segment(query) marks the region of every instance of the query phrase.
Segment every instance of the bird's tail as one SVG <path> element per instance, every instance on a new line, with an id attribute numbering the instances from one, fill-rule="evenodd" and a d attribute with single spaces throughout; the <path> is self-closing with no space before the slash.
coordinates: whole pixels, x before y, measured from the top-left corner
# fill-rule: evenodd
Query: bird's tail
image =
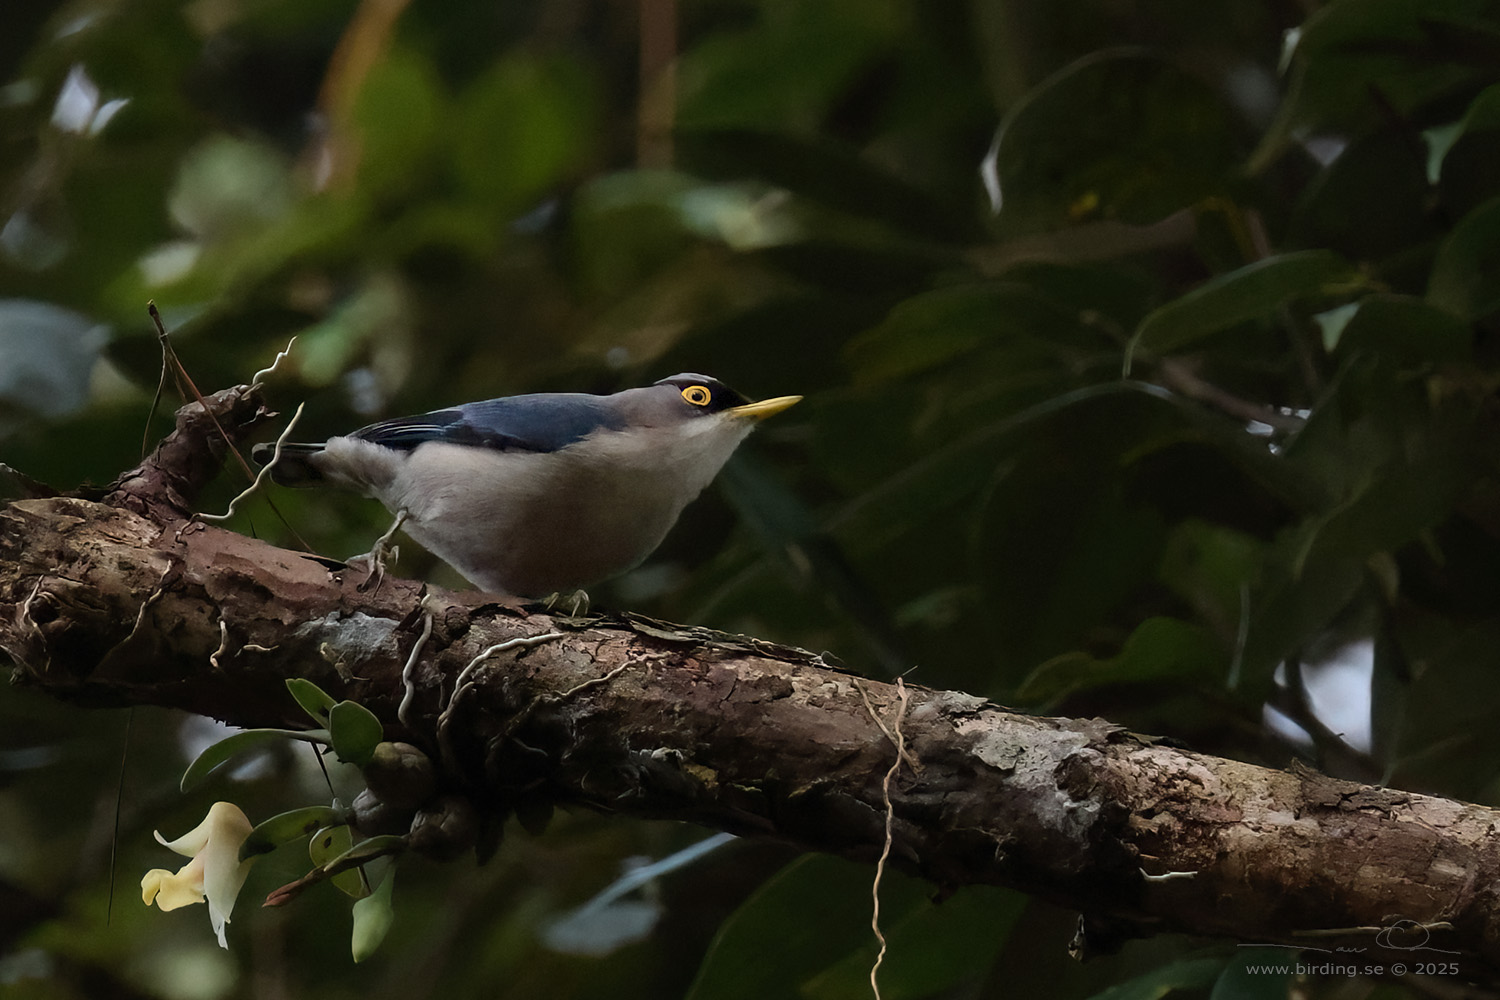
<path id="1" fill-rule="evenodd" d="M 314 485 L 324 480 L 323 473 L 309 460 L 324 450 L 324 443 L 282 443 L 280 457 L 271 472 L 271 478 L 280 485 L 293 487 Z M 274 443 L 268 442 L 254 446 L 251 457 L 259 464 L 263 466 L 271 462 L 275 449 Z"/>

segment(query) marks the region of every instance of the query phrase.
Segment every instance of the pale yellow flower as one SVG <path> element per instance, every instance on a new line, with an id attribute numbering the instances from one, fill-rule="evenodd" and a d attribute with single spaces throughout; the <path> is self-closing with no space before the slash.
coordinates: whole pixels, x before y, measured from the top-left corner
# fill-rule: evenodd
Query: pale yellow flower
<path id="1" fill-rule="evenodd" d="M 200 825 L 177 840 L 169 842 L 157 831 L 154 836 L 160 843 L 179 854 L 191 858 L 190 862 L 175 874 L 164 869 L 150 870 L 141 881 L 143 900 L 149 906 L 154 900 L 164 911 L 207 900 L 211 922 L 221 946 L 227 948 L 225 929 L 237 896 L 246 878 L 251 862 L 239 862 L 239 850 L 252 829 L 251 823 L 239 807 L 229 802 L 216 802 Z"/>

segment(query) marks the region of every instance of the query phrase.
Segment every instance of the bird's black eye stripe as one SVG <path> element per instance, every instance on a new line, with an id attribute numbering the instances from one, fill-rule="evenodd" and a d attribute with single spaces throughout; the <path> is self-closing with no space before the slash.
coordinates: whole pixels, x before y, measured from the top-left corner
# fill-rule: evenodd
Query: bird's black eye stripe
<path id="1" fill-rule="evenodd" d="M 684 372 L 656 382 L 656 386 L 671 386 L 678 391 L 684 403 L 696 414 L 703 415 L 721 412 L 746 404 L 748 400 L 732 388 L 711 377 L 696 373 Z"/>

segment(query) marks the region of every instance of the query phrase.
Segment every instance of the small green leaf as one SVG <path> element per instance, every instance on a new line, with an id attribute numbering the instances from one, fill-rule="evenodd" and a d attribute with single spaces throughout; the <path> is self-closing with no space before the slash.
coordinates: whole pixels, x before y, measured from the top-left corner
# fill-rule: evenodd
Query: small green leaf
<path id="1" fill-rule="evenodd" d="M 325 730 L 300 731 L 277 729 L 249 729 L 232 735 L 206 748 L 189 766 L 184 773 L 180 783 L 180 791 L 187 792 L 198 786 L 213 770 L 236 756 L 271 742 L 286 739 L 290 739 L 325 745 L 329 743 L 329 733 Z"/>
<path id="2" fill-rule="evenodd" d="M 1332 291 L 1353 281 L 1357 273 L 1342 256 L 1327 250 L 1305 250 L 1266 258 L 1215 278 L 1145 316 L 1126 348 L 1126 371 L 1138 348 L 1161 354 L 1178 350 L 1200 339 L 1242 322 L 1269 314 L 1295 298 Z"/>
<path id="3" fill-rule="evenodd" d="M 329 723 L 329 712 L 336 703 L 335 699 L 312 682 L 303 678 L 288 678 L 285 683 L 289 691 L 300 707 L 320 725 L 326 727 Z"/>
<path id="4" fill-rule="evenodd" d="M 342 812 L 327 806 L 311 806 L 281 813 L 268 819 L 254 827 L 240 848 L 239 859 L 245 861 L 255 856 L 271 852 L 277 847 L 323 828 L 333 826 L 341 822 Z"/>
<path id="5" fill-rule="evenodd" d="M 315 832 L 309 843 L 309 855 L 314 865 L 325 870 L 351 852 L 353 832 L 345 825 L 326 827 Z M 366 896 L 370 892 L 363 873 L 352 865 L 338 870 L 330 876 L 330 881 L 344 893 L 356 899 Z"/>
<path id="6" fill-rule="evenodd" d="M 315 831 L 309 843 L 309 857 L 315 866 L 322 868 L 348 850 L 352 842 L 352 833 L 347 826 L 341 824 L 325 826 Z"/>
<path id="7" fill-rule="evenodd" d="M 352 909 L 353 925 L 351 943 L 353 961 L 359 963 L 375 952 L 388 932 L 393 920 L 393 909 L 391 903 L 394 875 L 392 870 L 371 894 L 355 902 Z"/>
<path id="8" fill-rule="evenodd" d="M 341 760 L 362 767 L 369 763 L 376 747 L 383 738 L 383 728 L 378 718 L 366 708 L 356 702 L 346 700 L 333 705 L 329 712 L 329 729 L 334 749 Z"/>

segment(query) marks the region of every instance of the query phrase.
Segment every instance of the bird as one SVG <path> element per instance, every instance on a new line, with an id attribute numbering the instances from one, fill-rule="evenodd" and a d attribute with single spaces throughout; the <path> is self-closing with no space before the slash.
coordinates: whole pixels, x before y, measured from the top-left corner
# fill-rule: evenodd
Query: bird
<path id="1" fill-rule="evenodd" d="M 257 445 L 252 454 L 278 484 L 292 486 L 334 485 L 378 499 L 397 521 L 371 554 L 372 560 L 398 527 L 482 590 L 517 597 L 534 597 L 576 590 L 620 574 L 640 564 L 656 549 L 685 507 L 699 495 L 759 422 L 796 404 L 803 396 L 780 396 L 753 402 L 713 377 L 683 372 L 644 386 L 605 395 L 553 392 L 508 396 L 382 421 L 319 443 L 290 443 Z"/>

